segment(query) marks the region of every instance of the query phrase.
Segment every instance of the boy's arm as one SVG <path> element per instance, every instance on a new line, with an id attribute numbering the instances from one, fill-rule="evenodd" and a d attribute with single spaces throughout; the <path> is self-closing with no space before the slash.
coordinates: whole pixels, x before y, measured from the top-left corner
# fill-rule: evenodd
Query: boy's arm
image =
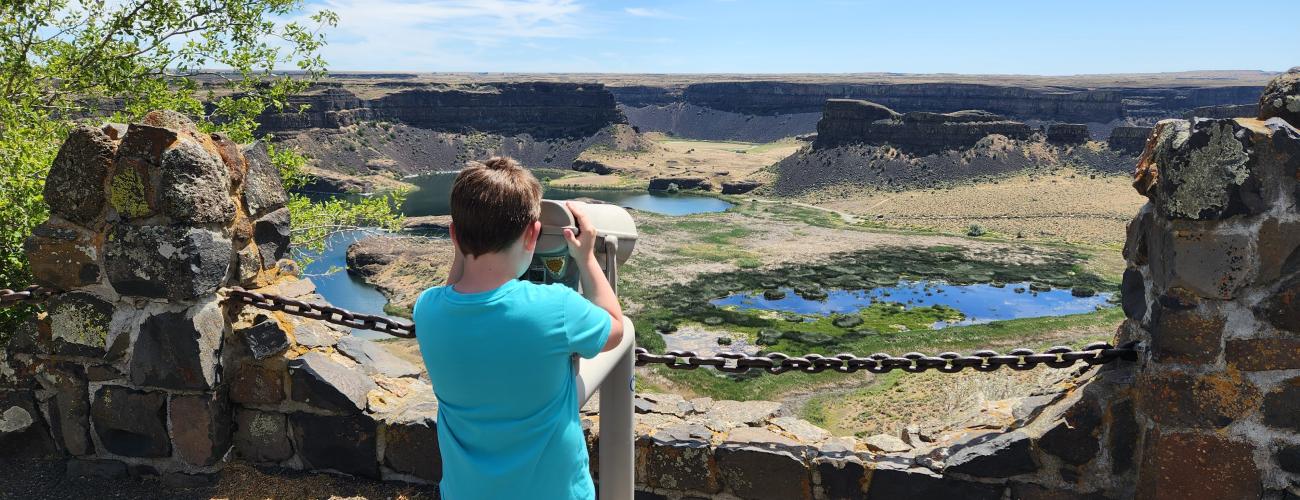
<path id="1" fill-rule="evenodd" d="M 582 286 L 590 301 L 608 313 L 611 318 L 610 334 L 606 343 L 602 348 L 602 353 L 612 349 L 621 343 L 624 328 L 622 311 L 618 299 L 599 265 L 594 253 L 596 242 L 596 232 L 585 215 L 577 205 L 571 202 L 567 204 L 579 229 L 579 235 L 575 236 L 570 230 L 566 229 L 564 235 L 569 245 L 571 256 L 576 260 L 579 267 Z"/>

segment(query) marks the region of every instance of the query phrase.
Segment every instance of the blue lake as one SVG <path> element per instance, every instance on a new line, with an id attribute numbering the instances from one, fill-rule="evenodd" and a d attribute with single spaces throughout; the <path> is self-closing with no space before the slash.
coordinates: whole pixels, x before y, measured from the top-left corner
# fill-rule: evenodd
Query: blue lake
<path id="1" fill-rule="evenodd" d="M 1075 297 L 1068 288 L 1037 292 L 1029 291 L 1029 283 L 1011 283 L 998 287 L 988 284 L 954 285 L 940 282 L 918 281 L 900 281 L 898 285 L 867 290 L 848 290 L 826 289 L 827 298 L 823 300 L 811 300 L 798 296 L 792 289 L 784 288 L 785 298 L 771 300 L 764 298 L 762 292 L 748 292 L 738 293 L 711 301 L 715 306 L 735 306 L 742 309 L 757 309 L 813 315 L 828 315 L 838 313 L 854 313 L 876 302 L 902 303 L 907 308 L 922 306 L 943 305 L 960 311 L 966 316 L 961 322 L 940 322 L 933 326 L 939 328 L 956 324 L 971 324 L 1013 319 L 1079 314 L 1093 311 L 1100 307 L 1108 307 L 1111 294 L 1102 293 L 1089 297 Z"/>
<path id="2" fill-rule="evenodd" d="M 316 285 L 318 293 L 333 305 L 356 312 L 375 315 L 385 315 L 384 310 L 387 300 L 385 296 L 361 279 L 346 272 L 346 254 L 348 246 L 353 242 L 371 235 L 382 234 L 382 231 L 351 230 L 334 233 L 327 239 L 324 251 L 319 254 L 311 254 L 314 259 L 303 271 Z M 353 334 L 362 338 L 376 339 L 390 337 L 382 333 L 365 330 L 354 330 Z"/>
<path id="3" fill-rule="evenodd" d="M 638 210 L 674 216 L 725 211 L 733 205 L 728 202 L 714 197 L 691 194 L 673 194 L 658 192 L 609 190 L 582 190 L 551 188 L 544 188 L 544 197 L 548 199 L 561 200 L 580 198 L 590 198 Z M 457 172 L 437 172 L 411 177 L 404 180 L 417 186 L 418 190 L 409 194 L 401 210 L 408 216 L 444 215 L 450 213 L 449 201 L 450 193 Z"/>

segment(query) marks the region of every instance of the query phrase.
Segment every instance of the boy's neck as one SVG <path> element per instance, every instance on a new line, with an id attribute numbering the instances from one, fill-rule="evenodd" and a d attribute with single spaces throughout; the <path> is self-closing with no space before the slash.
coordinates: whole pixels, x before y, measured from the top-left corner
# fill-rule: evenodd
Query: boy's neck
<path id="1" fill-rule="evenodd" d="M 458 293 L 479 293 L 493 290 L 512 280 L 518 278 L 518 265 L 513 257 L 505 252 L 495 252 L 481 255 L 477 257 L 465 256 L 464 271 L 460 280 L 452 286 Z"/>

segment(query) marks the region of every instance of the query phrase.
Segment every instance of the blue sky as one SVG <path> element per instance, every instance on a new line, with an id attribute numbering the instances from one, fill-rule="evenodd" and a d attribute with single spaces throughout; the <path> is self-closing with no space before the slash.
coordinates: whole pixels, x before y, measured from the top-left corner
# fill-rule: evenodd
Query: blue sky
<path id="1" fill-rule="evenodd" d="M 1255 7 L 1232 0 L 1093 0 L 1075 1 L 1033 0 L 798 0 L 597 1 L 593 0 L 309 0 L 308 9 L 328 8 L 341 16 L 324 53 L 333 70 L 678 73 L 900 72 L 905 73 L 1060 74 L 1149 72 L 1238 69 L 1281 71 L 1300 63 L 1300 1 L 1277 0 Z"/>

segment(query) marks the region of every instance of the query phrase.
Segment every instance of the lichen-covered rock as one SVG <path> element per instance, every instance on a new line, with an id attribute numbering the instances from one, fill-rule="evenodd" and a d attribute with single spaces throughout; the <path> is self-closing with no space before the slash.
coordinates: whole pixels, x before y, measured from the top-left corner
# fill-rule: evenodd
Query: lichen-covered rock
<path id="1" fill-rule="evenodd" d="M 68 292 L 55 297 L 49 301 L 48 309 L 49 313 L 48 319 L 55 353 L 75 356 L 102 357 L 106 352 L 114 310 L 113 304 L 95 295 L 84 292 Z"/>
<path id="2" fill-rule="evenodd" d="M 1265 120 L 1275 117 L 1280 118 L 1288 122 L 1293 126 L 1300 128 L 1300 67 L 1294 67 L 1287 72 L 1275 78 L 1266 86 L 1259 103 L 1259 118 Z"/>
<path id="3" fill-rule="evenodd" d="M 1144 441 L 1145 446 L 1137 488 L 1136 498 L 1155 500 L 1211 499 L 1254 499 L 1262 497 L 1262 482 L 1249 444 L 1232 440 L 1228 437 L 1208 434 L 1149 432 Z"/>
<path id="4" fill-rule="evenodd" d="M 1217 373 L 1200 376 L 1182 372 L 1172 371 L 1161 374 L 1144 374 L 1137 386 L 1136 398 L 1138 407 L 1158 425 L 1212 429 L 1220 429 L 1255 410 L 1260 400 L 1259 391 L 1247 381 L 1243 380 L 1239 372 Z"/>
<path id="5" fill-rule="evenodd" d="M 329 416 L 295 413 L 290 417 L 295 446 L 305 466 L 311 469 L 335 471 L 373 479 L 379 479 L 379 463 L 377 455 L 377 423 L 367 414 L 356 414 L 341 416 Z"/>
<path id="6" fill-rule="evenodd" d="M 252 217 L 256 218 L 282 207 L 288 200 L 282 184 L 279 171 L 270 159 L 266 145 L 261 142 L 256 142 L 241 149 L 248 166 L 243 191 L 244 202 Z"/>
<path id="7" fill-rule="evenodd" d="M 1300 339 L 1282 339 L 1265 338 L 1261 339 L 1235 339 L 1226 341 L 1225 358 L 1229 365 L 1243 371 L 1263 371 L 1300 369 Z"/>
<path id="8" fill-rule="evenodd" d="M 1190 122 L 1179 120 L 1166 120 L 1159 123 L 1154 132 L 1156 136 L 1138 162 L 1136 188 L 1153 201 L 1161 214 L 1174 219 L 1219 220 L 1238 215 L 1255 215 L 1267 212 L 1276 199 L 1294 198 L 1296 164 L 1300 155 L 1300 132 L 1280 121 L 1261 122 L 1248 119 L 1221 119 Z"/>
<path id="9" fill-rule="evenodd" d="M 142 391 L 119 386 L 104 385 L 95 392 L 91 414 L 95 431 L 107 452 L 127 457 L 158 458 L 170 457 L 172 450 L 167 428 L 166 394 L 162 392 Z"/>
<path id="10" fill-rule="evenodd" d="M 281 208 L 268 214 L 254 223 L 254 229 L 253 238 L 259 249 L 264 268 L 273 268 L 277 261 L 285 257 L 288 253 L 291 232 L 290 225 L 290 216 L 288 208 Z"/>
<path id="11" fill-rule="evenodd" d="M 638 444 L 644 457 L 644 483 L 652 487 L 709 494 L 715 494 L 722 489 L 719 469 L 709 442 L 712 434 L 708 429 L 698 425 L 677 425 L 659 431 L 644 439 L 639 439 Z"/>
<path id="12" fill-rule="evenodd" d="M 119 220 L 141 219 L 154 215 L 157 209 L 156 190 L 150 179 L 151 164 L 146 160 L 130 156 L 120 155 L 117 160 L 114 174 L 109 185 L 109 202 Z M 129 141 L 123 141 L 124 151 Z"/>
<path id="13" fill-rule="evenodd" d="M 885 434 L 880 434 L 866 437 L 862 442 L 868 450 L 879 453 L 903 453 L 911 450 L 912 446 L 908 444 L 898 437 Z"/>
<path id="14" fill-rule="evenodd" d="M 234 411 L 233 443 L 236 455 L 244 459 L 259 463 L 276 463 L 292 458 L 294 451 L 290 439 L 287 416 L 283 414 L 241 408 Z"/>
<path id="15" fill-rule="evenodd" d="M 313 351 L 299 358 L 290 361 L 288 365 L 292 400 L 332 411 L 352 412 L 365 409 L 367 405 L 367 393 L 376 387 L 375 383 L 359 369 L 347 367 L 321 353 Z"/>
<path id="16" fill-rule="evenodd" d="M 437 434 L 437 403 L 426 403 L 412 406 L 383 419 L 384 453 L 383 461 L 385 465 L 397 472 L 409 475 L 434 483 L 440 482 L 442 475 L 442 467 Z"/>
<path id="17" fill-rule="evenodd" d="M 32 274 L 37 284 L 63 290 L 69 290 L 98 283 L 103 278 L 103 271 L 99 259 L 102 247 L 102 239 L 92 232 L 55 217 L 36 227 L 24 242 L 24 252 L 28 257 Z"/>
<path id="18" fill-rule="evenodd" d="M 162 154 L 160 182 L 158 193 L 159 208 L 162 213 L 177 221 L 192 224 L 225 223 L 232 221 L 235 215 L 235 206 L 229 195 L 231 182 L 229 171 L 219 158 L 194 141 L 182 139 Z"/>
<path id="19" fill-rule="evenodd" d="M 183 311 L 159 313 L 144 320 L 140 326 L 130 363 L 130 379 L 133 385 L 178 390 L 207 390 L 213 388 L 218 379 L 219 352 L 226 326 L 218 301 L 214 296 L 210 301 Z"/>
<path id="20" fill-rule="evenodd" d="M 230 408 L 228 400 L 221 391 L 199 395 L 172 395 L 169 404 L 169 411 L 172 433 L 177 456 L 189 464 L 197 466 L 210 466 L 221 460 L 231 445 Z"/>
<path id="21" fill-rule="evenodd" d="M 44 189 L 44 195 L 52 213 L 73 222 L 93 228 L 103 224 L 107 199 L 104 185 L 110 174 L 117 146 L 101 129 L 83 126 L 75 128 L 64 142 L 51 166 Z"/>
<path id="22" fill-rule="evenodd" d="M 232 259 L 233 248 L 230 241 L 217 233 L 203 229 L 178 226 L 136 226 L 123 224 L 116 226 L 105 245 L 106 263 L 109 279 L 116 291 L 122 295 L 179 300 L 190 300 L 210 295 L 223 283 Z"/>

